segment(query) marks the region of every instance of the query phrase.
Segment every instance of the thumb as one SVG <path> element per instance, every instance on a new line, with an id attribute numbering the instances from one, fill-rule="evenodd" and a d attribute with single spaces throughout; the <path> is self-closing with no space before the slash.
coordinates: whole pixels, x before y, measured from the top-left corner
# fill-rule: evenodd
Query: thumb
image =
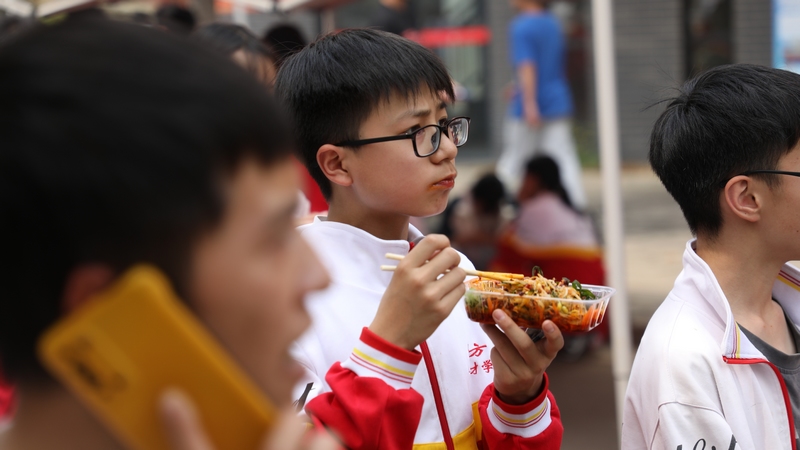
<path id="1" fill-rule="evenodd" d="M 325 432 L 319 433 L 315 430 L 311 429 L 310 425 L 300 417 L 297 414 L 293 409 L 287 409 L 281 416 L 273 428 L 262 450 L 337 450 L 342 449 L 334 438 Z"/>
<path id="2" fill-rule="evenodd" d="M 198 414 L 190 399 L 182 392 L 174 388 L 170 388 L 163 393 L 159 401 L 159 409 L 172 449 L 177 450 L 213 450 L 211 443 L 202 428 Z"/>
<path id="3" fill-rule="evenodd" d="M 308 430 L 308 426 L 292 409 L 287 409 L 281 414 L 271 430 L 262 449 L 265 450 L 279 450 L 298 449 Z"/>
<path id="4" fill-rule="evenodd" d="M 556 356 L 558 352 L 564 345 L 564 339 L 562 333 L 552 321 L 547 320 L 542 323 L 542 330 L 546 339 L 545 339 L 536 343 L 541 346 L 542 352 L 551 360 Z"/>

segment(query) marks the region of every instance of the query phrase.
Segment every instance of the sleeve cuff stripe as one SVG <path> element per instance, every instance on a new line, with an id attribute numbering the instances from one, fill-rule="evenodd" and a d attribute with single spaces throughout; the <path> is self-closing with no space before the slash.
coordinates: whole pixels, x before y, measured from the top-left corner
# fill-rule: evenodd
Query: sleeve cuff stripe
<path id="1" fill-rule="evenodd" d="M 496 405 L 492 405 L 492 408 L 495 415 L 504 425 L 514 428 L 526 428 L 536 424 L 546 416 L 547 408 L 545 403 L 532 415 L 523 419 L 517 419 L 502 413 Z"/>
<path id="2" fill-rule="evenodd" d="M 416 368 L 414 365 L 404 363 L 388 356 L 380 354 L 377 350 L 373 352 L 378 354 L 369 355 L 369 350 L 363 351 L 358 348 L 354 348 L 352 355 L 358 357 L 366 362 L 402 377 L 413 378 Z M 384 358 L 380 358 L 380 356 L 384 356 Z"/>
<path id="3" fill-rule="evenodd" d="M 510 414 L 502 410 L 500 406 L 495 404 L 493 398 L 487 406 L 487 413 L 489 421 L 494 428 L 502 433 L 506 433 L 516 435 L 525 438 L 535 437 L 545 431 L 552 423 L 552 419 L 550 413 L 551 408 L 549 399 L 545 399 L 543 403 L 532 412 L 520 415 Z"/>
<path id="4" fill-rule="evenodd" d="M 421 360 L 422 356 L 418 352 L 406 350 L 396 346 L 384 340 L 370 331 L 367 327 L 363 328 L 360 338 L 361 343 L 367 346 L 367 347 L 396 360 L 401 364 L 407 364 L 413 367 L 417 366 Z M 411 370 L 416 370 L 412 368 Z"/>
<path id="5" fill-rule="evenodd" d="M 383 377 L 410 385 L 412 383 L 413 377 L 405 376 L 371 363 L 370 362 L 359 357 L 355 352 L 350 357 L 350 361 Z"/>

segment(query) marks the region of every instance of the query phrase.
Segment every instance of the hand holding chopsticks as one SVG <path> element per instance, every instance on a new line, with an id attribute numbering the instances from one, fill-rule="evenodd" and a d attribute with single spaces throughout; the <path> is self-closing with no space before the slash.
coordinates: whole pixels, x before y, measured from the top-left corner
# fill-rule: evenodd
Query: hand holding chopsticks
<path id="1" fill-rule="evenodd" d="M 467 290 L 464 281 L 466 272 L 458 266 L 461 256 L 451 247 L 448 237 L 433 234 L 424 238 L 394 268 L 394 273 L 382 297 L 373 321 L 369 326 L 370 331 L 387 341 L 405 349 L 412 350 L 431 335 L 450 314 Z"/>
<path id="2" fill-rule="evenodd" d="M 525 277 L 521 274 L 504 273 L 473 270 L 464 269 L 467 275 L 475 276 L 503 281 L 509 281 L 513 279 L 522 279 Z M 388 253 L 384 256 L 388 259 L 400 261 L 404 258 L 402 255 L 390 253 Z M 385 271 L 391 271 L 395 270 L 395 266 L 387 265 L 381 265 L 380 268 Z"/>

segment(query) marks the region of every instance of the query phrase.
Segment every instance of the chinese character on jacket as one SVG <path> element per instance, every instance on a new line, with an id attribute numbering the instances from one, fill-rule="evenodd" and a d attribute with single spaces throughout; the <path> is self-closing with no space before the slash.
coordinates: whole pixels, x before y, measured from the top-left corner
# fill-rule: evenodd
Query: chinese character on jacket
<path id="1" fill-rule="evenodd" d="M 473 348 L 469 349 L 469 357 L 479 357 L 484 351 L 484 349 L 488 346 L 484 345 L 478 345 L 477 343 L 473 343 Z"/>

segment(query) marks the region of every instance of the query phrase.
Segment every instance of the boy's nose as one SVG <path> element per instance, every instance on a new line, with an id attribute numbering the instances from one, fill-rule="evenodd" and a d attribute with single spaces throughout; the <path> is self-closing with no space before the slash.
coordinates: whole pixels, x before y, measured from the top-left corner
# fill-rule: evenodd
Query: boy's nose
<path id="1" fill-rule="evenodd" d="M 431 157 L 438 161 L 445 160 L 454 159 L 458 153 L 458 149 L 451 138 L 442 132 L 439 149 L 434 153 Z"/>

